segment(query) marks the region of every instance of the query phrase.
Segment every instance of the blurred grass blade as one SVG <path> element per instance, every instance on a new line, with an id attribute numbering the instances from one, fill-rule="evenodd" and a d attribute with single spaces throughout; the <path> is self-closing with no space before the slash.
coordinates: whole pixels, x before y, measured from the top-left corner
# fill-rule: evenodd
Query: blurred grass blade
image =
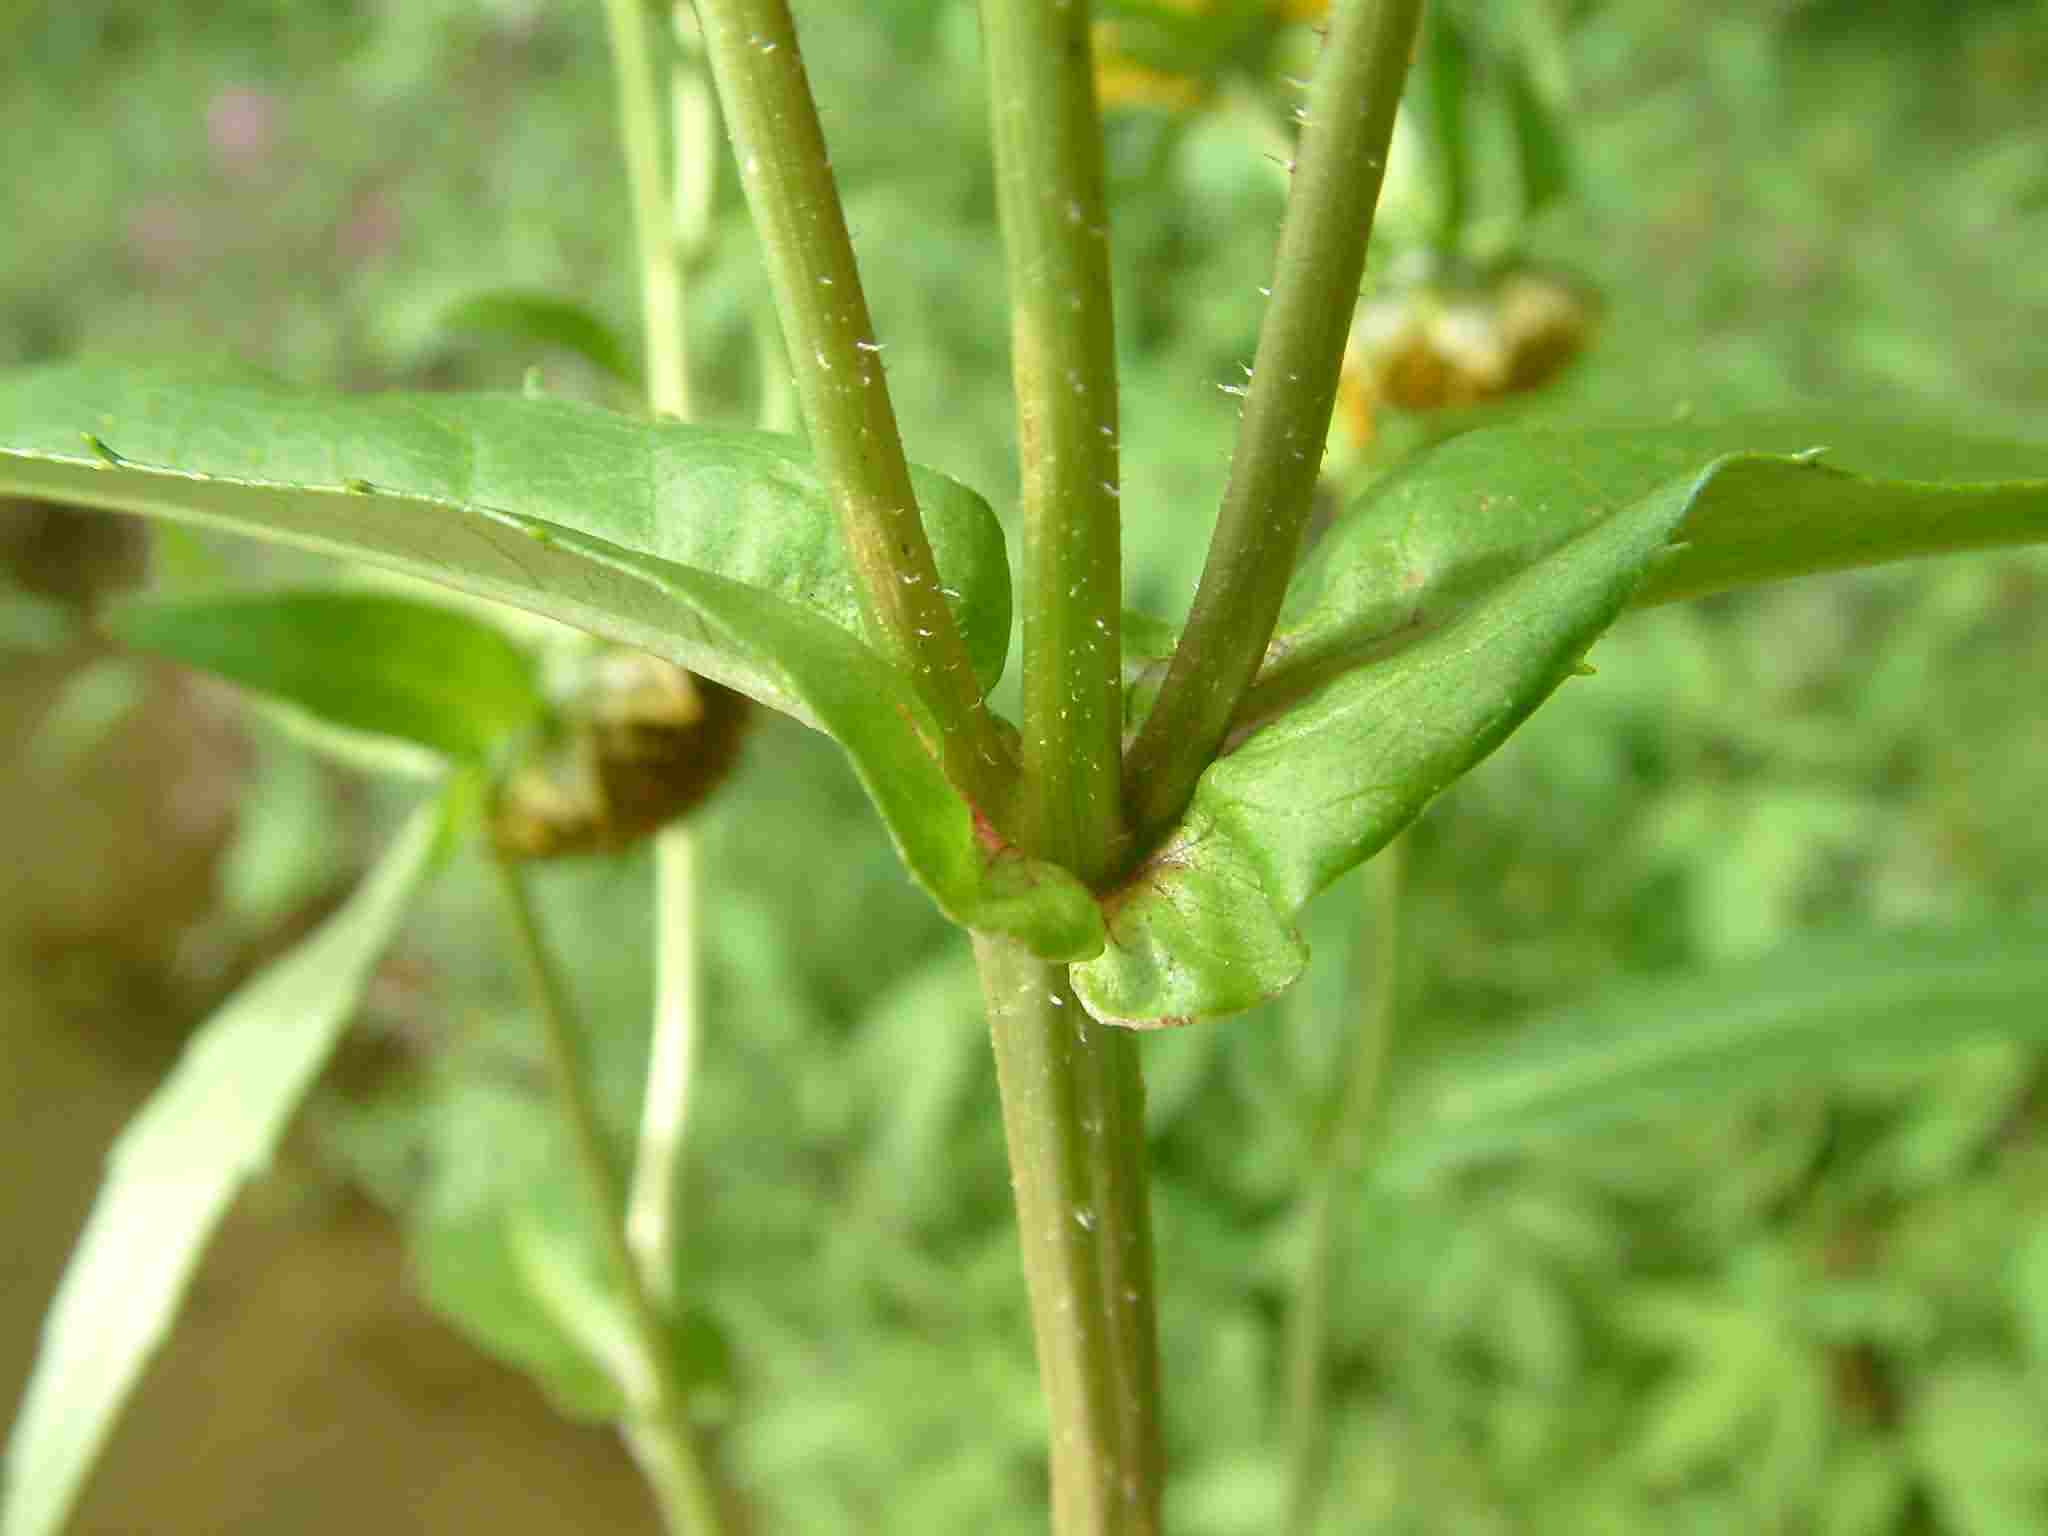
<path id="1" fill-rule="evenodd" d="M 437 324 L 442 332 L 481 335 L 572 354 L 630 389 L 636 396 L 644 392 L 640 368 L 620 333 L 584 304 L 538 290 L 498 289 L 473 294 L 454 302 L 440 313 Z"/>
<path id="2" fill-rule="evenodd" d="M 102 624 L 122 644 L 202 669 L 306 712 L 328 725 L 408 742 L 462 761 L 487 763 L 540 718 L 544 705 L 536 661 L 497 628 L 465 613 L 389 593 L 313 589 L 190 600 L 134 599 L 117 605 Z"/>
<path id="3" fill-rule="evenodd" d="M 0 1536 L 54 1536 L 63 1525 L 126 1400 L 167 1331 L 207 1242 L 244 1181 L 262 1169 L 355 1008 L 378 957 L 391 939 L 440 844 L 443 813 L 439 806 L 420 810 L 349 902 L 302 944 L 244 986 L 198 1031 L 171 1074 L 114 1145 L 105 1180 L 45 1323 L 40 1351 L 8 1444 Z"/>
<path id="4" fill-rule="evenodd" d="M 1915 1061 L 1985 1037 L 2048 1040 L 2048 918 L 1944 932 L 1860 932 L 1807 939 L 1752 964 L 1621 984 L 1586 1005 L 1547 1014 L 1490 1043 L 1425 1069 L 1396 1102 L 1379 1178 L 1401 1183 L 1623 1119 L 1679 1110 L 1706 1112 L 1751 1093 L 1847 1068 Z"/>

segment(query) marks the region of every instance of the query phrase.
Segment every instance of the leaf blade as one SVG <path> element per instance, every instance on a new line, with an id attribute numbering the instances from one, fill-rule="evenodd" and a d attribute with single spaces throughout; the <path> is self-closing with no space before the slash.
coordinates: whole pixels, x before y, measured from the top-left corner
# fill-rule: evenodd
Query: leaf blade
<path id="1" fill-rule="evenodd" d="M 939 730 L 906 675 L 865 644 L 857 589 L 823 482 L 789 438 L 639 421 L 567 402 L 459 396 L 304 397 L 241 378 L 76 366 L 0 375 L 0 489 L 209 524 L 393 568 L 547 615 L 676 662 L 827 731 L 847 748 L 914 876 L 956 922 L 1012 935 L 1048 959 L 1068 959 L 1100 949 L 1101 922 L 1091 897 L 1071 875 L 1005 847 L 992 831 L 992 808 L 969 805 L 932 757 Z M 979 496 L 942 476 L 913 473 L 944 586 L 984 688 L 1000 673 L 1010 625 L 1007 559 L 1000 524 Z"/>
<path id="2" fill-rule="evenodd" d="M 332 726 L 402 740 L 461 761 L 486 764 L 541 717 L 545 705 L 535 660 L 495 627 L 466 613 L 389 593 L 320 588 L 197 599 L 128 599 L 103 616 L 103 627 L 125 645 L 192 666 L 301 709 Z"/>
<path id="3" fill-rule="evenodd" d="M 1508 573 L 1541 558 L 1587 527 L 1675 479 L 1716 466 L 1675 540 L 1683 544 L 1651 574 L 1633 600 L 1637 606 L 1684 599 L 1738 586 L 1930 554 L 2048 542 L 2048 445 L 1966 437 L 1926 426 L 1812 411 L 1737 418 L 1720 424 L 1605 428 L 1521 426 L 1464 433 L 1396 469 L 1359 496 L 1298 572 L 1261 683 L 1418 624 L 1436 622 Z"/>

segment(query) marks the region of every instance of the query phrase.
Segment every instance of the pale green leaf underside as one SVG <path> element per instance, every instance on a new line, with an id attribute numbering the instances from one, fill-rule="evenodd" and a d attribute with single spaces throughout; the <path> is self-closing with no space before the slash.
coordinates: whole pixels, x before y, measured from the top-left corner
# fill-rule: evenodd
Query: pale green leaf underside
<path id="1" fill-rule="evenodd" d="M 375 965 L 431 863 L 440 833 L 441 812 L 421 810 L 351 900 L 307 940 L 240 990 L 195 1036 L 169 1077 L 116 1142 L 102 1187 L 46 1321 L 40 1352 L 8 1445 L 0 1536 L 52 1536 L 61 1528 L 123 1405 L 170 1326 L 205 1245 L 245 1180 L 264 1168 L 287 1124 L 346 1025 Z"/>
<path id="2" fill-rule="evenodd" d="M 861 606 L 828 494 L 800 443 L 776 435 L 647 422 L 571 402 L 503 396 L 310 394 L 204 372 L 73 364 L 0 374 L 0 492 L 196 522 L 399 570 L 516 605 L 661 655 L 805 719 L 803 706 L 716 643 L 686 603 L 545 539 L 556 528 L 759 589 L 862 634 Z M 1000 525 L 979 496 L 945 477 L 920 469 L 913 477 L 939 570 L 984 687 L 1000 674 L 1010 629 L 1008 566 Z"/>
<path id="3" fill-rule="evenodd" d="M 1992 923 L 1956 932 L 1866 932 L 1809 938 L 1751 964 L 1618 985 L 1587 1003 L 1547 1013 L 1481 1048 L 1427 1068 L 1395 1102 L 1380 1177 L 1402 1183 L 1489 1157 L 1514 1154 L 1567 1134 L 1661 1112 L 1704 1113 L 1800 1075 L 1922 1060 L 1968 1042 L 1992 1039 L 2048 1040 L 2048 920 Z"/>
<path id="4" fill-rule="evenodd" d="M 678 662 L 822 728 L 846 748 L 912 873 L 955 922 L 1013 936 L 1050 960 L 1099 951 L 1102 921 L 1088 892 L 1067 873 L 998 847 L 939 768 L 937 727 L 909 678 L 861 640 L 859 605 L 829 500 L 808 461 L 781 437 L 645 423 L 564 402 L 458 396 L 311 397 L 239 382 L 78 366 L 0 376 L 0 490 L 199 522 L 391 567 L 547 615 Z M 984 502 L 956 483 L 920 470 L 915 479 L 942 578 L 985 687 L 1000 671 L 1009 631 L 1008 572 L 1000 527 Z"/>

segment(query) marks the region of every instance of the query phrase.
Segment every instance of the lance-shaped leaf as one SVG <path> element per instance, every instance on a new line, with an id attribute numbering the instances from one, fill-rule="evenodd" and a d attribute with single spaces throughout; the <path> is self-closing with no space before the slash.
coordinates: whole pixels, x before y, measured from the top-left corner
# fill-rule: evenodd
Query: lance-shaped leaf
<path id="1" fill-rule="evenodd" d="M 1205 773 L 1183 822 L 1126 886 L 1109 897 L 1111 945 L 1100 959 L 1074 970 L 1077 993 L 1106 1019 L 1139 1024 L 1244 1008 L 1288 984 L 1306 959 L 1292 916 L 1307 897 L 1378 848 L 1435 793 L 1497 745 L 1563 676 L 1554 660 L 1581 652 L 1623 605 L 1677 600 L 1759 582 L 1934 553 L 2048 542 L 2048 447 L 1978 439 L 1907 425 L 1797 415 L 1706 426 L 1609 430 L 1512 428 L 1458 437 L 1377 482 L 1329 533 L 1295 579 L 1276 639 L 1238 722 L 1244 742 Z M 1133 708 L 1144 709 L 1156 669 L 1138 668 L 1129 693 Z M 1660 527 L 1660 538 L 1642 546 L 1631 532 Z"/>
<path id="2" fill-rule="evenodd" d="M 1954 931 L 1841 933 L 1804 939 L 1755 962 L 1692 974 L 1624 982 L 1582 1005 L 1551 1011 L 1480 1047 L 1464 1050 L 1424 1070 L 1396 1099 L 1378 1177 L 1398 1184 L 1630 1118 L 1739 1102 L 1742 1096 L 1819 1073 L 1924 1060 L 1967 1043 L 1995 1038 L 2048 1040 L 2048 920 L 2008 921 Z"/>
<path id="3" fill-rule="evenodd" d="M 803 707 L 713 637 L 688 604 L 544 538 L 555 527 L 753 587 L 862 634 L 861 606 L 828 493 L 806 451 L 790 437 L 639 420 L 571 402 L 505 396 L 308 394 L 217 372 L 133 369 L 77 364 L 0 374 L 0 491 L 195 522 L 388 567 L 513 604 L 653 652 L 803 718 Z M 942 581 L 984 688 L 999 676 L 1010 630 L 1008 572 L 1001 528 L 982 499 L 954 481 L 922 469 L 913 478 Z"/>
<path id="4" fill-rule="evenodd" d="M 1105 899 L 1109 943 L 1102 956 L 1071 968 L 1074 988 L 1088 1010 L 1107 1022 L 1143 1027 L 1245 1009 L 1289 986 L 1306 964 L 1307 948 L 1294 922 L 1309 897 L 1382 846 L 1438 792 L 1496 747 L 1574 668 L 1658 558 L 1701 483 L 1697 477 L 1654 494 L 1514 575 L 1433 630 L 1410 629 L 1386 655 L 1321 681 L 1206 770 L 1181 824 L 1122 887 Z"/>
<path id="5" fill-rule="evenodd" d="M 1734 454 L 1702 488 L 1676 538 L 1683 546 L 1645 580 L 1632 602 L 1654 604 L 1808 574 L 1928 555 L 2048 541 L 2048 445 L 1977 439 L 1915 425 L 1811 414 L 1740 419 L 1723 425 L 1605 429 L 1521 427 L 1475 432 L 1451 440 L 1387 475 L 1348 509 L 1296 576 L 1259 687 L 1298 688 L 1303 677 L 1343 664 L 1407 627 L 1435 624 L 1501 579 L 1659 487 Z"/>
<path id="6" fill-rule="evenodd" d="M 933 753 L 941 737 L 910 678 L 862 641 L 860 606 L 827 494 L 808 458 L 786 438 L 644 422 L 558 401 L 458 396 L 310 397 L 238 380 L 77 366 L 0 376 L 0 490 L 204 523 L 390 567 L 541 613 L 675 661 L 828 731 L 847 749 L 913 874 L 955 922 L 1011 935 L 1050 960 L 1098 951 L 1101 920 L 1086 889 L 1061 870 L 1017 856 L 946 779 Z M 914 475 L 945 589 L 984 687 L 999 674 L 1009 631 L 1008 573 L 1000 526 L 980 498 L 941 476 Z"/>
<path id="7" fill-rule="evenodd" d="M 469 614 L 390 593 L 315 589 L 195 599 L 130 599 L 103 617 L 104 627 L 123 644 L 193 666 L 304 711 L 326 724 L 407 742 L 458 760 L 487 764 L 539 720 L 545 705 L 534 658 L 500 630 Z"/>
<path id="8" fill-rule="evenodd" d="M 422 810 L 350 901 L 303 943 L 246 985 L 196 1034 L 174 1070 L 114 1146 L 104 1183 L 45 1323 L 41 1349 L 9 1442 L 0 1523 L 3 1536 L 52 1536 L 61 1528 L 122 1407 L 168 1329 L 204 1247 L 243 1183 L 266 1165 L 289 1120 L 343 1031 L 373 970 L 430 865 L 440 836 L 441 811 Z"/>

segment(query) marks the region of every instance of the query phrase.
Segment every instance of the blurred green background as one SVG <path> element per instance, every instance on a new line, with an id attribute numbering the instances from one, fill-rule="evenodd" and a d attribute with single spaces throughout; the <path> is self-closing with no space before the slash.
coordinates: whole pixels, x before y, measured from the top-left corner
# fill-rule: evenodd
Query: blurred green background
<path id="1" fill-rule="evenodd" d="M 1990 1044 L 1927 1068 L 1875 1063 L 1402 1189 L 1356 1181 L 1334 1291 L 1330 1532 L 2024 1533 L 2048 1522 L 2048 1106 L 2033 1054 Z M 605 382 L 572 359 L 447 331 L 443 311 L 478 289 L 540 288 L 579 298 L 627 329 L 638 312 L 599 10 L 532 0 L 15 1 L 0 76 L 10 213 L 0 234 L 0 364 L 77 354 L 235 354 L 308 386 L 514 388 L 537 361 L 551 387 L 602 399 Z M 720 1453 L 761 1531 L 1043 1529 L 1042 1427 L 977 988 L 966 949 L 911 888 L 829 743 L 770 721 L 703 819 L 708 981 L 684 1268 L 722 1377 Z M 2036 553 L 1879 571 L 1632 616 L 1597 648 L 1598 677 L 1572 686 L 1410 833 L 1396 1068 L 1612 981 L 1759 956 L 1815 927 L 1952 922 L 2039 909 L 2048 862 L 2048 557 Z M 1587 355 L 1530 407 L 1655 419 L 1821 398 L 2048 436 L 2048 5 L 1548 0 L 1499 21 L 1565 106 L 1574 188 L 1531 225 L 1480 211 L 1469 241 L 1571 273 L 1601 296 Z M 572 1408 L 576 1373 L 494 1289 L 506 1212 L 560 1177 L 533 1037 L 481 876 L 458 867 L 413 927 L 283 1168 L 239 1214 L 79 1521 L 79 1531 L 652 1530 L 624 1457 L 427 1316 L 417 1296 L 465 1307 L 500 1354 L 537 1363 Z M 12 1401 L 106 1141 L 211 1001 L 336 899 L 401 798 L 333 770 L 217 689 L 12 624 L 0 672 L 5 1180 L 0 1192 L 0 1401 Z M 1295 996 L 1254 1016 L 1148 1041 L 1175 1529 L 1191 1536 L 1273 1530 L 1284 1494 L 1282 1325 L 1302 1253 L 1313 1125 L 1354 1023 L 1356 878 L 1314 911 L 1317 966 Z M 909 446 L 1009 509 L 1014 478 L 1003 301 L 972 6 L 895 0 L 797 7 Z M 1130 601 L 1171 617 L 1190 595 L 1235 426 L 1227 384 L 1250 356 L 1284 180 L 1267 157 L 1279 86 L 1243 75 L 1196 111 L 1116 110 L 1109 141 L 1122 340 Z M 630 1135 L 645 1046 L 646 858 L 564 865 L 544 880 L 621 1140 Z M 709 418 L 751 419 L 763 282 L 727 172 L 714 248 L 692 283 L 692 356 Z M 15 513 L 0 528 L 12 580 L 70 603 L 141 572 L 140 530 Z M 155 569 L 202 587 L 308 570 L 297 558 L 181 536 L 158 544 Z M 1383 286 L 1433 225 L 1425 154 L 1398 148 L 1376 272 Z M 1275 39 L 1267 67 L 1307 56 L 1300 33 Z"/>

